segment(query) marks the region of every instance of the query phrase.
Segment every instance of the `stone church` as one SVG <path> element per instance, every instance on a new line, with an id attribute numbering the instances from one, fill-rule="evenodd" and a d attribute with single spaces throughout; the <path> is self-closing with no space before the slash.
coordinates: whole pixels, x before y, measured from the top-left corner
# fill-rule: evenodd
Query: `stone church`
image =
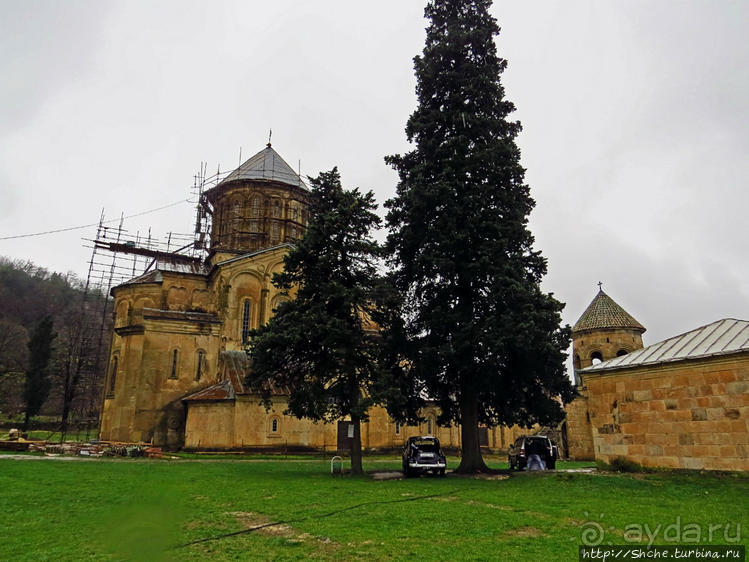
<path id="1" fill-rule="evenodd" d="M 347 449 L 352 433 L 346 419 L 334 424 L 314 423 L 285 415 L 286 397 L 280 388 L 269 411 L 259 404 L 259 398 L 243 385 L 248 361 L 243 349 L 250 331 L 268 321 L 278 303 L 285 298 L 271 283 L 273 273 L 282 270 L 284 255 L 304 233 L 308 219 L 309 191 L 300 177 L 269 144 L 204 194 L 205 210 L 213 216 L 207 260 L 186 262 L 166 257 L 156 260 L 146 273 L 112 289 L 115 315 L 99 438 L 109 441 L 151 443 L 172 448 L 205 449 Z M 566 406 L 567 421 L 552 430 L 563 454 L 572 458 L 609 460 L 621 456 L 646 465 L 686 468 L 749 470 L 749 322 L 727 318 L 644 348 L 642 336 L 646 328 L 601 289 L 573 327 L 573 366 L 579 397 Z M 437 427 L 435 408 L 427 408 L 420 426 L 402 426 L 390 419 L 382 408 L 374 408 L 361 430 L 364 448 L 397 448 L 411 435 L 434 434 L 448 447 L 460 448 L 460 428 Z M 479 429 L 482 446 L 505 451 L 518 435 L 535 430 L 501 427 Z"/>
<path id="2" fill-rule="evenodd" d="M 300 177 L 269 144 L 204 194 L 207 210 L 213 215 L 208 257 L 204 263 L 181 263 L 168 259 L 157 259 L 147 272 L 113 289 L 115 317 L 101 422 L 100 439 L 109 441 L 150 443 L 173 448 L 207 449 L 292 448 L 326 449 L 349 448 L 349 424 L 344 420 L 336 424 L 315 423 L 284 415 L 287 400 L 281 389 L 274 398 L 271 412 L 259 405 L 259 398 L 243 385 L 247 359 L 243 349 L 250 331 L 268 321 L 278 303 L 286 297 L 271 284 L 272 274 L 281 270 L 285 253 L 304 233 L 308 218 L 309 191 Z M 436 411 L 425 411 L 426 421 L 419 426 L 402 426 L 390 420 L 383 408 L 373 408 L 368 422 L 362 425 L 362 443 L 365 448 L 396 448 L 410 435 L 436 434 L 446 446 L 459 447 L 459 429 L 436 427 Z M 488 447 L 504 449 L 522 431 L 520 427 L 481 428 L 482 443 Z"/>

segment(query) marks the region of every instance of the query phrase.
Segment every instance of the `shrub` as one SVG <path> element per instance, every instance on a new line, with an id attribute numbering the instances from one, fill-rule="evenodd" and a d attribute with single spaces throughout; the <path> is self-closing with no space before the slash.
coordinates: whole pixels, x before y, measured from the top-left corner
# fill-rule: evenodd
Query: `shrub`
<path id="1" fill-rule="evenodd" d="M 632 473 L 643 472 L 643 467 L 638 463 L 622 456 L 611 459 L 610 463 L 606 463 L 603 461 L 598 460 L 596 463 L 599 469 L 625 473 Z"/>

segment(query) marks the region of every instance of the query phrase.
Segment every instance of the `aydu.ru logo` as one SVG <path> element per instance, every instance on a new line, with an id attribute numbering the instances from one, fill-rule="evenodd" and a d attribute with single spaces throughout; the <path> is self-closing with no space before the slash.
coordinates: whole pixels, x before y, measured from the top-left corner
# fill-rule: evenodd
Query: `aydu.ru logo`
<path id="1" fill-rule="evenodd" d="M 729 543 L 739 543 L 741 539 L 741 526 L 739 522 L 734 523 L 730 522 L 713 524 L 683 523 L 680 515 L 675 520 L 666 524 L 630 523 L 625 525 L 621 534 L 625 543 L 653 545 L 657 540 L 660 544 L 664 543 L 683 544 L 698 544 L 717 540 Z M 604 514 L 599 515 L 598 521 L 592 520 L 587 512 L 584 513 L 588 520 L 581 525 L 580 540 L 584 546 L 597 546 L 602 544 L 606 538 L 607 532 L 613 535 L 619 535 L 615 527 L 611 526 L 604 528 L 603 522 Z M 613 544 L 610 540 L 606 544 Z"/>

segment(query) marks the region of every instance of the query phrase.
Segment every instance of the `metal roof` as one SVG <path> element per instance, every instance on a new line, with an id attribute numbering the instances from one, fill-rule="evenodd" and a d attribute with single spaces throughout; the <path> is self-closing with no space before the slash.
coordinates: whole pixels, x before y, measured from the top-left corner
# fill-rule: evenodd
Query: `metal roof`
<path id="1" fill-rule="evenodd" d="M 628 313 L 600 288 L 598 293 L 572 328 L 573 333 L 588 330 L 593 330 L 617 328 L 633 329 L 644 333 L 646 330 L 637 320 Z"/>
<path id="2" fill-rule="evenodd" d="M 581 373 L 592 373 L 617 369 L 628 368 L 731 354 L 745 352 L 749 352 L 749 321 L 733 319 L 723 319 L 622 356 L 583 369 Z"/>
<path id="3" fill-rule="evenodd" d="M 117 286 L 122 286 L 134 284 L 157 283 L 161 283 L 163 280 L 162 272 L 199 275 L 207 275 L 206 267 L 202 264 L 195 262 L 184 262 L 177 255 L 172 259 L 168 258 L 158 258 L 153 260 L 147 271 L 140 275 L 125 281 Z"/>
<path id="4" fill-rule="evenodd" d="M 271 146 L 270 143 L 265 148 L 247 160 L 220 182 L 219 185 L 223 185 L 236 180 L 271 180 L 290 185 L 306 188 L 306 186 L 300 177 L 283 159 Z"/>

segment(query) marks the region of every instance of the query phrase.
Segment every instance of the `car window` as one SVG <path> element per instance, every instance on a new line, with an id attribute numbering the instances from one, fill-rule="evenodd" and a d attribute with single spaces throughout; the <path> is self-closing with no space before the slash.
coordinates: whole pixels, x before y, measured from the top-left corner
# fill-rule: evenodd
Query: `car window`
<path id="1" fill-rule="evenodd" d="M 438 452 L 438 447 L 436 443 L 431 441 L 422 441 L 413 443 L 414 448 L 419 450 L 423 452 Z"/>

